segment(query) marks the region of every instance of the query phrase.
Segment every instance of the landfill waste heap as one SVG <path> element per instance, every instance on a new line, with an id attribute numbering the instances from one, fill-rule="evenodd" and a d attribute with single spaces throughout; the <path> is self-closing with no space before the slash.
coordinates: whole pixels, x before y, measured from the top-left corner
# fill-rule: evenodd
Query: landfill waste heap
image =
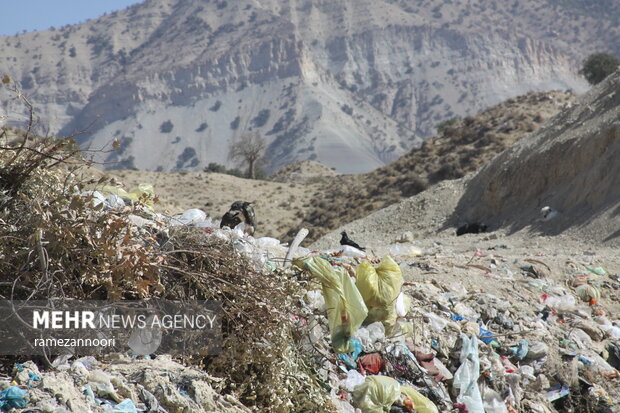
<path id="1" fill-rule="evenodd" d="M 347 245 L 313 251 L 298 245 L 307 232 L 302 230 L 290 246 L 273 238 L 248 236 L 242 223 L 233 229 L 220 227 L 220 221 L 195 208 L 173 217 L 157 213 L 155 189 L 147 183 L 128 191 L 105 180 L 85 180 L 79 168 L 84 165 L 67 140 L 33 140 L 26 132 L 0 152 L 0 293 L 4 299 L 37 300 L 46 298 L 120 300 L 160 298 L 172 300 L 214 300 L 222 302 L 223 351 L 217 355 L 190 354 L 175 358 L 165 354 L 138 356 L 127 353 L 87 356 L 77 354 L 52 358 L 3 357 L 0 402 L 2 411 L 59 412 L 446 412 L 618 412 L 620 408 L 620 337 L 618 260 L 603 261 L 589 253 L 571 259 L 535 251 L 526 254 L 491 236 L 464 235 L 456 246 L 429 241 L 422 249 L 408 233 L 378 249 L 360 240 L 367 252 Z M 475 246 L 462 247 L 468 240 Z"/>

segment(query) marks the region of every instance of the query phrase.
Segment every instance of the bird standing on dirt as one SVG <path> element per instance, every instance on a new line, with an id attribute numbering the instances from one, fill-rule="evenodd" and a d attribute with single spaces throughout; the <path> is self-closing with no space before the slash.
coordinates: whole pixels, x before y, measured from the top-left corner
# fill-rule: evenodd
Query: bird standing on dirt
<path id="1" fill-rule="evenodd" d="M 254 234 L 256 227 L 255 213 L 251 202 L 241 201 L 235 201 L 231 206 L 228 212 L 226 212 L 222 218 L 220 225 L 220 228 L 227 227 L 234 229 L 238 224 L 242 222 L 245 224 L 244 233 L 250 235 Z"/>
<path id="2" fill-rule="evenodd" d="M 360 247 L 357 243 L 350 239 L 345 231 L 341 232 L 342 236 L 340 242 L 341 245 L 346 245 L 351 246 L 358 249 L 362 251 L 366 251 L 364 247 Z"/>

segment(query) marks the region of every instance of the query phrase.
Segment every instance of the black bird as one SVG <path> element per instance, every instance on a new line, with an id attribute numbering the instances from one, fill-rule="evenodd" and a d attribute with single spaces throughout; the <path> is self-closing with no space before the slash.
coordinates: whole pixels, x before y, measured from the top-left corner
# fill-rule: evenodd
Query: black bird
<path id="1" fill-rule="evenodd" d="M 244 232 L 249 235 L 253 235 L 256 228 L 256 222 L 255 213 L 251 202 L 241 201 L 235 201 L 231 206 L 229 210 L 223 216 L 220 224 L 220 228 L 227 227 L 234 229 L 239 223 L 243 222 L 245 226 Z"/>
<path id="2" fill-rule="evenodd" d="M 360 247 L 357 243 L 350 239 L 345 231 L 341 232 L 342 236 L 340 242 L 341 245 L 346 245 L 351 246 L 358 249 L 362 251 L 366 251 L 364 247 Z"/>

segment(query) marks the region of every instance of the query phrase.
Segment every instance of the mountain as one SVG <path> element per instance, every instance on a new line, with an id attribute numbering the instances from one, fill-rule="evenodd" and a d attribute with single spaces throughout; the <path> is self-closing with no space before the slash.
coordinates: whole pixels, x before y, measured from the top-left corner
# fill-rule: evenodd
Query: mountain
<path id="1" fill-rule="evenodd" d="M 119 139 L 121 150 L 96 154 L 97 159 L 114 162 L 107 167 L 131 167 L 154 170 L 200 170 L 213 161 L 233 167 L 227 157 L 229 144 L 248 130 L 258 131 L 268 142 L 265 166 L 268 173 L 296 160 L 316 160 L 343 173 L 366 172 L 395 159 L 433 134 L 437 125 L 446 119 L 466 116 L 503 100 L 533 90 L 568 89 L 583 92 L 587 87 L 577 73 L 580 61 L 594 50 L 617 49 L 619 7 L 611 0 L 592 2 L 537 0 L 509 3 L 472 0 L 467 2 L 395 0 L 241 0 L 237 1 L 149 0 L 133 7 L 73 26 L 0 38 L 0 71 L 18 79 L 52 133 L 70 134 L 87 131 L 78 137 L 82 146 L 95 149 L 108 148 L 113 139 Z M 11 114 L 11 105 L 3 109 Z"/>

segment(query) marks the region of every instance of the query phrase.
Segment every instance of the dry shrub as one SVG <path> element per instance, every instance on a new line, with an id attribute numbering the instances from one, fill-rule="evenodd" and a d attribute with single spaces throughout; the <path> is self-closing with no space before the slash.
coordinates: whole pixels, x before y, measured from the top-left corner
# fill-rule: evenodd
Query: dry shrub
<path id="1" fill-rule="evenodd" d="M 191 356 L 185 358 L 185 362 L 202 365 L 209 373 L 225 378 L 221 391 L 233 394 L 246 405 L 258 411 L 330 411 L 325 393 L 310 367 L 313 363 L 298 352 L 294 336 L 301 334 L 291 322 L 291 314 L 297 314 L 301 290 L 297 283 L 278 273 L 266 273 L 251 260 L 237 252 L 231 243 L 223 241 L 196 228 L 173 228 L 167 233 L 138 229 L 127 219 L 129 214 L 142 212 L 144 207 L 140 202 L 117 213 L 93 207 L 91 198 L 78 195 L 83 186 L 72 173 L 62 168 L 48 168 L 42 162 L 11 196 L 5 189 L 0 205 L 0 292 L 2 298 L 25 299 L 46 299 L 52 297 L 88 299 L 117 299 L 162 298 L 179 300 L 198 299 L 222 301 L 223 349 L 221 355 L 205 357 Z M 5 150 L 0 152 L 0 164 L 11 154 Z M 0 180 L 0 189 L 10 186 L 11 182 Z"/>
<path id="2" fill-rule="evenodd" d="M 33 151 L 25 149 L 35 147 L 41 153 L 52 151 L 67 162 L 74 160 L 69 153 L 57 151 L 58 143 L 38 141 L 21 150 L 19 157 L 14 159 L 15 151 L 5 148 L 0 151 L 0 189 L 3 195 L 0 205 L 0 219 L 4 224 L 0 246 L 5 256 L 0 262 L 0 293 L 3 298 L 19 298 L 44 299 L 50 297 L 69 297 L 87 299 L 145 298 L 161 290 L 159 268 L 164 258 L 156 253 L 155 240 L 146 233 L 142 234 L 127 221 L 126 216 L 142 207 L 138 205 L 117 213 L 102 213 L 99 208 L 93 208 L 91 199 L 79 195 L 83 185 L 74 181 L 75 175 L 65 169 L 49 164 L 49 157 L 41 157 L 34 161 L 28 157 Z M 9 178 L 18 175 L 22 177 L 18 182 Z"/>
<path id="3" fill-rule="evenodd" d="M 192 362 L 199 362 L 212 374 L 229 379 L 223 391 L 233 394 L 247 406 L 254 406 L 261 411 L 330 411 L 319 383 L 304 359 L 297 349 L 294 337 L 300 331 L 291 322 L 291 317 L 299 312 L 299 300 L 303 291 L 297 282 L 289 279 L 284 273 L 278 271 L 266 274 L 251 260 L 237 252 L 230 242 L 223 241 L 197 228 L 177 227 L 170 231 L 163 247 L 169 249 L 164 267 L 167 273 L 164 299 L 183 299 L 216 300 L 222 302 L 223 314 L 223 351 L 220 355 L 203 358 L 192 358 Z"/>

